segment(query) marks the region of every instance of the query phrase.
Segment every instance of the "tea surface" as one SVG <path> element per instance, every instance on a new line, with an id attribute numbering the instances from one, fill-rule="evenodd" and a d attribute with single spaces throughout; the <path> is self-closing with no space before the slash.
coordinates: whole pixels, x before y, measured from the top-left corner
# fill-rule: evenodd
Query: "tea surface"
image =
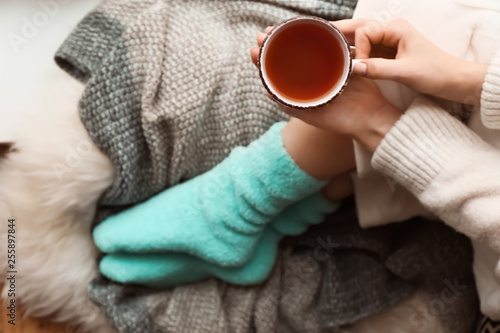
<path id="1" fill-rule="evenodd" d="M 288 99 L 299 102 L 306 102 L 319 99 L 328 94 L 336 85 L 343 74 L 344 62 L 344 55 L 340 44 L 334 35 L 323 27 L 309 23 L 300 23 L 287 28 L 276 35 L 268 47 L 265 59 L 265 68 L 270 82 L 279 93 Z"/>

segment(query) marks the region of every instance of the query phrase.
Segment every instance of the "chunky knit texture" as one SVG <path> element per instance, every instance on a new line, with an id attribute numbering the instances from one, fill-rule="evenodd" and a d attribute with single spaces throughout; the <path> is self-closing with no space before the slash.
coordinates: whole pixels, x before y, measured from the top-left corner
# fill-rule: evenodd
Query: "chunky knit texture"
<path id="1" fill-rule="evenodd" d="M 485 258 L 477 255 L 488 250 L 494 258 L 488 269 L 476 270 L 477 286 L 481 297 L 482 311 L 493 319 L 500 320 L 500 286 L 495 271 L 500 251 L 500 210 L 497 203 L 500 197 L 500 154 L 497 148 L 489 144 L 463 124 L 427 98 L 421 98 L 416 100 L 386 136 L 375 152 L 372 162 L 375 168 L 393 177 L 396 181 L 412 191 L 426 207 L 455 229 L 470 237 L 476 244 L 476 254 L 475 265 L 484 264 Z"/>
<path id="2" fill-rule="evenodd" d="M 483 87 L 481 98 L 481 114 L 482 120 L 485 126 L 492 129 L 500 130 L 500 54 L 500 49 L 493 59 L 493 60 L 488 69 L 488 70 Z"/>
<path id="3" fill-rule="evenodd" d="M 310 1 L 179 1 L 135 0 L 126 2 L 113 0 L 104 2 L 101 8 L 87 17 L 57 53 L 56 60 L 64 69 L 88 84 L 80 105 L 80 115 L 89 133 L 100 149 L 110 157 L 116 169 L 115 182 L 105 195 L 102 204 L 111 206 L 134 204 L 148 198 L 162 190 L 207 171 L 223 160 L 234 147 L 248 144 L 266 131 L 274 122 L 289 118 L 264 96 L 264 89 L 248 54 L 249 48 L 255 44 L 255 35 L 267 26 L 300 13 L 311 13 L 332 19 L 351 16 L 354 1 L 331 2 L 318 0 Z"/>
<path id="4" fill-rule="evenodd" d="M 351 324 L 374 313 L 389 309 L 418 288 L 427 292 L 432 300 L 440 300 L 443 292 L 447 301 L 444 311 L 438 311 L 442 303 L 424 304 L 413 316 L 415 331 L 429 332 L 424 328 L 438 320 L 447 332 L 470 333 L 479 308 L 471 269 L 472 251 L 469 239 L 439 222 L 419 219 L 366 230 L 360 229 L 353 202 L 344 202 L 338 212 L 328 216 L 323 223 L 310 227 L 309 231 L 298 237 L 287 237 L 282 241 L 273 270 L 264 282 L 256 286 L 238 286 L 215 279 L 167 290 L 156 290 L 114 283 L 102 278 L 96 279 L 89 290 L 91 299 L 101 305 L 121 332 L 220 332 L 224 333 L 243 332 L 315 333 L 340 331 L 336 328 Z M 387 320 L 393 320 L 394 313 L 388 316 Z"/>
<path id="5" fill-rule="evenodd" d="M 375 168 L 393 176 L 398 183 L 402 184 L 414 193 L 420 195 L 443 169 L 451 164 L 455 160 L 470 159 L 469 154 L 475 151 L 488 150 L 489 146 L 482 141 L 480 137 L 471 131 L 462 123 L 444 111 L 436 104 L 426 98 L 418 98 L 413 103 L 394 128 L 390 131 L 377 149 L 372 161 Z"/>

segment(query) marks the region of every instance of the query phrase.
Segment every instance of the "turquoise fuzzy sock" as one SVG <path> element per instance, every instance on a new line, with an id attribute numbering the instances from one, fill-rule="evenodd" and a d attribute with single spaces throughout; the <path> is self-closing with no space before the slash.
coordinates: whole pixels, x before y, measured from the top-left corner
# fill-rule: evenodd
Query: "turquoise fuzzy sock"
<path id="1" fill-rule="evenodd" d="M 278 242 L 285 235 L 296 235 L 305 231 L 310 224 L 315 224 L 323 221 L 325 215 L 334 211 L 339 207 L 338 203 L 331 203 L 318 193 L 288 207 L 273 220 L 266 228 L 250 260 L 241 267 L 223 267 L 206 262 L 196 257 L 178 253 L 163 253 L 141 254 L 118 253 L 105 256 L 100 263 L 100 271 L 108 278 L 123 283 L 134 283 L 157 288 L 168 288 L 199 281 L 212 277 L 217 277 L 232 284 L 248 285 L 262 282 L 269 274 L 274 264 Z"/>
<path id="2" fill-rule="evenodd" d="M 281 122 L 273 125 L 266 133 L 246 147 L 236 147 L 227 158 L 211 170 L 186 182 L 166 190 L 145 202 L 137 205 L 126 211 L 108 218 L 95 228 L 93 234 L 95 243 L 103 253 L 149 253 L 180 252 L 201 258 L 205 261 L 224 267 L 240 266 L 248 260 L 261 236 L 264 228 L 276 215 L 289 205 L 319 190 L 327 182 L 317 180 L 300 169 L 290 157 L 283 145 L 281 130 L 286 122 Z"/>

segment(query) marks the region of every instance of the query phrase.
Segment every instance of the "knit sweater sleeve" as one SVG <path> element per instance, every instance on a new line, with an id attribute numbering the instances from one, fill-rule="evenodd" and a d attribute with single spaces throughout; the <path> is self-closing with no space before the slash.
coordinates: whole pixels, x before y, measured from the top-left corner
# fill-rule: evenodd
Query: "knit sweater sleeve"
<path id="1" fill-rule="evenodd" d="M 489 67 L 483 86 L 481 97 L 481 115 L 483 124 L 490 129 L 500 129 L 500 50 L 498 50 Z"/>
<path id="2" fill-rule="evenodd" d="M 386 136 L 374 154 L 372 164 L 376 169 L 393 178 L 416 195 L 423 205 L 455 229 L 488 246 L 497 253 L 500 253 L 500 179 L 500 151 L 483 140 L 458 120 L 451 116 L 436 104 L 427 98 L 418 98 Z"/>

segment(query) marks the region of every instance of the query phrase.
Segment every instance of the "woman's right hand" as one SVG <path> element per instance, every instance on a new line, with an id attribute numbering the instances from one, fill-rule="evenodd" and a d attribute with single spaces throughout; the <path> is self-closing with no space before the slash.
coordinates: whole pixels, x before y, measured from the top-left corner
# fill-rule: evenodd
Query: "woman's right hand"
<path id="1" fill-rule="evenodd" d="M 331 22 L 344 33 L 351 43 L 355 43 L 357 59 L 366 59 L 354 67 L 354 72 L 358 75 L 374 79 L 383 79 L 397 81 L 416 91 L 467 104 L 474 104 L 479 100 L 482 85 L 489 65 L 464 61 L 445 52 L 433 43 L 406 21 L 401 19 L 394 20 L 383 24 L 376 21 L 361 19 L 350 19 Z M 386 54 L 392 54 L 393 58 L 386 58 Z"/>

